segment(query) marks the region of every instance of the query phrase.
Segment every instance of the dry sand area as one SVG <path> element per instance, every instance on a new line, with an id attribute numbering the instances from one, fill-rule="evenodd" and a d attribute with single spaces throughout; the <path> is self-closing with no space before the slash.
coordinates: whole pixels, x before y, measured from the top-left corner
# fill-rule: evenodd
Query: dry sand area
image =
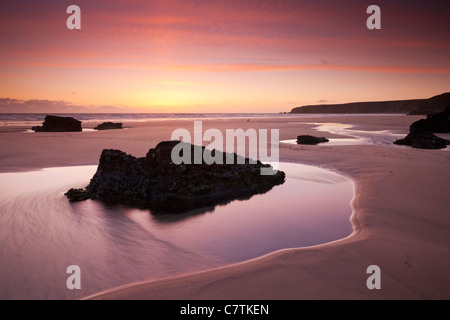
<path id="1" fill-rule="evenodd" d="M 98 294 L 90 298 L 105 299 L 450 299 L 450 293 L 450 176 L 450 152 L 439 150 L 422 150 L 373 145 L 351 146 L 307 146 L 280 144 L 280 160 L 324 167 L 352 178 L 355 182 L 355 196 L 352 203 L 354 211 L 351 217 L 355 231 L 350 237 L 335 242 L 307 248 L 288 248 L 253 260 L 199 273 L 182 275 L 178 277 L 130 285 Z M 193 121 L 172 120 L 125 123 L 126 130 L 74 133 L 20 133 L 17 128 L 1 128 L 0 133 L 0 172 L 23 171 L 47 167 L 96 164 L 103 148 L 116 148 L 137 156 L 143 156 L 160 141 L 169 139 L 174 128 L 193 130 Z M 203 128 L 233 129 L 237 128 L 280 129 L 280 140 L 292 139 L 301 134 L 312 134 L 330 137 L 334 135 L 324 132 L 319 133 L 303 122 L 341 122 L 369 130 L 407 129 L 419 116 L 354 116 L 276 119 L 203 120 Z M 381 290 L 369 290 L 366 285 L 367 269 L 372 264 L 381 268 Z"/>

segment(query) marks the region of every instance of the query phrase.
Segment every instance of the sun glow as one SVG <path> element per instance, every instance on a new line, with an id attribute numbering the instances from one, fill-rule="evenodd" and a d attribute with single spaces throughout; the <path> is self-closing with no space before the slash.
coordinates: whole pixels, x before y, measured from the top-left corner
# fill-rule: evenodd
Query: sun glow
<path id="1" fill-rule="evenodd" d="M 143 110 L 166 112 L 284 112 L 298 106 L 326 101 L 341 103 L 356 101 L 426 98 L 448 91 L 450 80 L 450 44 L 447 40 L 450 29 L 446 10 L 439 5 L 405 5 L 402 1 L 381 3 L 383 26 L 381 30 L 367 30 L 367 7 L 356 0 L 341 5 L 331 1 L 325 5 L 299 0 L 218 2 L 167 0 L 118 2 L 113 6 L 103 0 L 94 2 L 81 0 L 76 3 L 81 9 L 82 29 L 68 30 L 66 24 L 65 5 L 25 0 L 11 3 L 0 11 L 0 25 L 6 32 L 0 34 L 0 112 L 45 112 L 58 103 L 65 109 L 92 112 L 106 110 L 126 111 Z M 34 102 L 28 103 L 12 103 L 8 100 Z M 418 15 L 422 18 L 420 24 L 414 24 Z"/>

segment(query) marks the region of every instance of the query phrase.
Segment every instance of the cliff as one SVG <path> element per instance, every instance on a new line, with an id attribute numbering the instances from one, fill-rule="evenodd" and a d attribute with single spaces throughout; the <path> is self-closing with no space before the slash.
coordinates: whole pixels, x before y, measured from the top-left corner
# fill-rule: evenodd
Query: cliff
<path id="1" fill-rule="evenodd" d="M 381 113 L 425 115 L 438 113 L 444 111 L 446 107 L 450 105 L 450 93 L 446 93 L 426 99 L 401 100 L 393 101 L 363 102 L 358 102 L 342 104 L 326 105 L 312 105 L 297 107 L 291 110 L 290 114 L 315 114 L 319 113 L 328 114 L 334 113 L 341 114 L 349 113 L 374 114 Z"/>

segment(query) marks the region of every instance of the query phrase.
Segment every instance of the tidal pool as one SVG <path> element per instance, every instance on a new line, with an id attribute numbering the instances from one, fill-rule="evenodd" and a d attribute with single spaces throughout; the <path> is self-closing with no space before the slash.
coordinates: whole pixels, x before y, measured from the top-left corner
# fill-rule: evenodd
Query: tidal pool
<path id="1" fill-rule="evenodd" d="M 183 214 L 153 215 L 150 211 L 118 207 L 109 207 L 92 200 L 70 204 L 64 194 L 70 187 L 85 187 L 96 170 L 96 166 L 50 168 L 32 172 L 0 174 L 0 299 L 76 299 L 132 282 L 164 278 L 185 273 L 213 268 L 257 257 L 281 249 L 316 245 L 347 237 L 353 230 L 350 218 L 352 211 L 351 203 L 354 193 L 353 182 L 339 174 L 316 167 L 297 164 L 281 163 L 279 168 L 287 173 L 286 182 L 264 194 L 254 196 L 248 200 L 236 200 L 226 205 L 206 208 Z M 71 265 L 78 265 L 81 270 L 81 290 L 69 290 L 66 286 L 66 268 Z"/>

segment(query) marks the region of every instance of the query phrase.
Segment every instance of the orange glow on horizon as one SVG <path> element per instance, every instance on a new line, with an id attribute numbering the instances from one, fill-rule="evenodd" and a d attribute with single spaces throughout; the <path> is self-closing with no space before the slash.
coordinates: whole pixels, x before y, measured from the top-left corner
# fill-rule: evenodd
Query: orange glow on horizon
<path id="1" fill-rule="evenodd" d="M 450 84 L 450 44 L 447 39 L 450 32 L 445 4 L 412 4 L 406 1 L 381 1 L 383 29 L 370 32 L 365 26 L 365 5 L 356 0 L 349 0 L 344 3 L 329 1 L 319 3 L 299 0 L 257 0 L 202 2 L 183 0 L 157 0 L 149 2 L 134 0 L 109 2 L 102 0 L 94 2 L 81 0 L 77 3 L 82 11 L 82 29 L 76 31 L 65 28 L 65 4 L 51 1 L 36 2 L 25 0 L 20 2 L 10 2 L 0 13 L 0 28 L 7 31 L 0 35 L 0 104 L 0 112 L 48 110 L 60 103 L 62 109 L 91 111 L 108 110 L 143 112 L 284 112 L 298 106 L 327 101 L 331 103 L 426 98 L 448 91 Z"/>

